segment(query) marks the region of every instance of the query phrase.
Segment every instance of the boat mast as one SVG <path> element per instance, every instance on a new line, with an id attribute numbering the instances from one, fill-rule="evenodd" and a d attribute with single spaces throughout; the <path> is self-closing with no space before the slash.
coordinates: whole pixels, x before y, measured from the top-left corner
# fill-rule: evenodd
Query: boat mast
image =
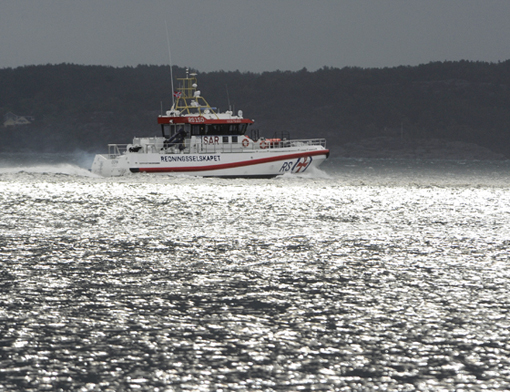
<path id="1" fill-rule="evenodd" d="M 176 79 L 182 83 L 177 89 L 177 99 L 175 103 L 175 110 L 179 111 L 181 114 L 194 115 L 198 114 L 200 117 L 204 114 L 212 114 L 219 118 L 214 108 L 212 108 L 197 89 L 198 86 L 195 72 L 190 73 L 188 68 L 186 68 L 186 78 L 178 78 Z"/>
<path id="2" fill-rule="evenodd" d="M 165 19 L 166 32 L 167 42 L 169 58 L 170 71 L 171 81 L 171 85 L 172 95 L 171 93 L 172 99 L 172 107 L 173 109 L 175 104 L 174 95 L 174 91 L 173 76 L 172 63 L 170 47 L 170 42 L 169 38 L 168 25 L 166 20 Z"/>

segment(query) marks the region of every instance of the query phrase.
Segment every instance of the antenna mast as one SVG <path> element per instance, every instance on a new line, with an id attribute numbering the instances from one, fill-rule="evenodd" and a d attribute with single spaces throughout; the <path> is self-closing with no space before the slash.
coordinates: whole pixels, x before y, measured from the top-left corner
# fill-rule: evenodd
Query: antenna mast
<path id="1" fill-rule="evenodd" d="M 229 97 L 228 85 L 227 84 L 225 85 L 226 87 L 227 98 L 228 102 L 229 110 L 231 110 L 230 98 Z"/>
<path id="2" fill-rule="evenodd" d="M 168 50 L 169 58 L 170 71 L 171 79 L 171 89 L 172 103 L 172 107 L 173 109 L 175 104 L 174 99 L 174 89 L 173 78 L 172 63 L 170 47 L 170 42 L 169 38 L 168 25 L 166 19 L 165 21 L 166 33 Z"/>

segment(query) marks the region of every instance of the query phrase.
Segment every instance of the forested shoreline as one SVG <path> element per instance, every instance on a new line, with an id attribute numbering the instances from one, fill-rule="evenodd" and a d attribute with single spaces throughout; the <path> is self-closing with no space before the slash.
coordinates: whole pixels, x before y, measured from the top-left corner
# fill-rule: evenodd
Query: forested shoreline
<path id="1" fill-rule="evenodd" d="M 198 72 L 199 89 L 210 104 L 224 110 L 231 106 L 235 111 L 242 109 L 244 116 L 255 120 L 254 128 L 259 129 L 261 134 L 270 137 L 276 131 L 289 131 L 292 137 L 326 137 L 333 152 L 368 139 L 394 139 L 408 144 L 428 140 L 474 144 L 510 157 L 510 60 L 498 63 L 460 61 L 456 62 L 435 62 L 421 65 L 366 69 L 350 67 L 340 69 L 327 67 L 311 72 L 306 70 L 247 73 L 236 71 Z M 105 151 L 107 143 L 128 143 L 133 136 L 152 136 L 160 133 L 155 117 L 171 106 L 171 80 L 169 67 L 144 65 L 122 68 L 60 64 L 0 69 L 0 116 L 9 113 L 33 117 L 34 121 L 28 125 L 0 127 L 0 151 L 25 151 L 68 152 L 79 149 L 85 151 Z M 173 66 L 173 78 L 184 77 L 186 68 Z"/>

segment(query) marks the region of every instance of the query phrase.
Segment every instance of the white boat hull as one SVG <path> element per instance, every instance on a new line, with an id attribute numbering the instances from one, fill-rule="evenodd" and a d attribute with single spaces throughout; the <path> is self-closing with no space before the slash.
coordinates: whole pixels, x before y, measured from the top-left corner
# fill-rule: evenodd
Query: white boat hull
<path id="1" fill-rule="evenodd" d="M 107 177 L 124 175 L 141 172 L 158 174 L 175 175 L 183 174 L 195 176 L 214 177 L 273 177 L 287 173 L 304 173 L 321 164 L 329 154 L 329 150 L 315 145 L 315 148 L 304 151 L 289 149 L 285 151 L 263 150 L 223 153 L 172 154 L 127 152 L 121 155 L 113 156 L 105 154 L 96 156 L 91 169 L 93 173 Z"/>

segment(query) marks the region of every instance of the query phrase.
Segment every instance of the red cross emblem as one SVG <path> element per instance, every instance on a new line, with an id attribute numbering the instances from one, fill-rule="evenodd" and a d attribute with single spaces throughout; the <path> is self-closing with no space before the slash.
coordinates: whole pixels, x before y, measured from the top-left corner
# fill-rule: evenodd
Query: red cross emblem
<path id="1" fill-rule="evenodd" d="M 312 162 L 312 158 L 310 157 L 306 157 L 302 158 L 299 158 L 295 165 L 294 166 L 292 171 L 293 173 L 297 173 L 304 172 L 311 163 Z M 304 159 L 303 160 L 303 161 L 300 160 Z"/>

